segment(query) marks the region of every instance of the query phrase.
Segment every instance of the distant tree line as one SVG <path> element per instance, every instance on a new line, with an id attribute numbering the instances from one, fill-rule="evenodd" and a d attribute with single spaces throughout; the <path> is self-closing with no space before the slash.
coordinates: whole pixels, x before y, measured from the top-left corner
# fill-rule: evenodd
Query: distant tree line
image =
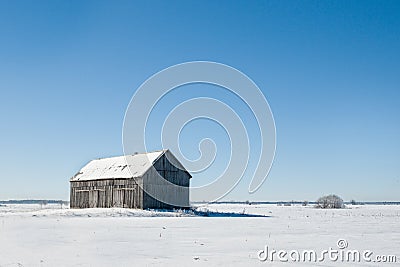
<path id="1" fill-rule="evenodd" d="M 38 204 L 42 205 L 51 204 L 64 204 L 64 205 L 69 203 L 68 201 L 60 200 L 3 200 L 5 201 L 0 201 L 0 204 Z"/>

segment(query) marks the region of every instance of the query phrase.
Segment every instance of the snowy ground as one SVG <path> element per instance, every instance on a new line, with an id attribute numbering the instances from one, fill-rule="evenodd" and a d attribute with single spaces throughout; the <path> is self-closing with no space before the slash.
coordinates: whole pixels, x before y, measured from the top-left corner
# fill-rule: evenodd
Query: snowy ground
<path id="1" fill-rule="evenodd" d="M 216 204 L 200 209 L 214 211 L 210 217 L 198 216 L 199 213 L 145 211 L 122 209 L 93 209 L 77 210 L 63 209 L 58 205 L 48 205 L 42 208 L 38 205 L 14 205 L 0 206 L 0 266 L 150 266 L 154 265 L 169 266 L 330 266 L 400 266 L 400 206 L 350 206 L 342 210 L 321 210 L 310 207 L 294 206 L 289 207 L 272 205 Z M 327 255 L 323 262 L 281 262 L 275 258 L 271 263 L 270 258 L 263 262 L 258 259 L 258 252 L 268 246 L 269 250 L 296 250 L 300 253 L 305 250 L 315 250 L 319 257 L 320 252 L 329 248 L 338 249 L 337 243 L 338 239 L 345 239 L 348 245 L 347 249 L 362 251 L 367 250 L 374 252 L 370 258 L 374 260 L 376 255 L 395 255 L 397 263 L 352 262 L 330 261 Z M 237 216 L 226 216 L 225 211 Z M 263 216 L 242 216 L 242 214 Z"/>

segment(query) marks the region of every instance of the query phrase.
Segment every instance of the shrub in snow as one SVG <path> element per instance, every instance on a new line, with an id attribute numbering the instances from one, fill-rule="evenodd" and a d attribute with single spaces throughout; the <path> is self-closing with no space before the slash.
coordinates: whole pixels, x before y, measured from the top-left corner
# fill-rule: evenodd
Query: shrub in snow
<path id="1" fill-rule="evenodd" d="M 314 207 L 319 208 L 336 208 L 336 209 L 340 208 L 344 208 L 344 204 L 343 199 L 342 199 L 336 195 L 329 195 L 321 197 L 317 200 L 316 206 Z"/>
<path id="2" fill-rule="evenodd" d="M 46 200 L 42 200 L 39 202 L 41 207 L 42 209 L 44 205 L 45 207 L 48 203 L 48 201 Z"/>

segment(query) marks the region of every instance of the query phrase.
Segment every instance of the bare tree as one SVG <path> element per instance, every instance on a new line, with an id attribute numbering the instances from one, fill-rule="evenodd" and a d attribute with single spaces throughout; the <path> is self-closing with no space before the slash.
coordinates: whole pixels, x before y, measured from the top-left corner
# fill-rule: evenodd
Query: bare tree
<path id="1" fill-rule="evenodd" d="M 343 199 L 336 195 L 332 195 L 334 194 L 330 195 L 329 195 L 321 197 L 317 200 L 317 202 L 315 206 L 317 208 L 325 208 L 323 209 L 329 208 L 333 208 L 337 209 L 346 207 L 344 205 Z"/>

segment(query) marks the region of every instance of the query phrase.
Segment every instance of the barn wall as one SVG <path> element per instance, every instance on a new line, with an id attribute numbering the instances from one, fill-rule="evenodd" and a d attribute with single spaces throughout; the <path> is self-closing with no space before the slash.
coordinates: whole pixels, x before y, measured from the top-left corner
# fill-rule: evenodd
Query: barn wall
<path id="1" fill-rule="evenodd" d="M 106 180 L 76 181 L 71 181 L 70 200 L 70 208 L 95 208 L 97 207 L 102 208 L 116 207 L 137 208 L 143 208 L 143 195 L 141 187 L 137 184 L 142 180 L 128 179 L 108 179 Z"/>
<path id="2" fill-rule="evenodd" d="M 187 171 L 177 168 L 174 164 L 181 166 L 179 162 L 174 162 L 176 159 L 170 154 L 167 156 L 168 151 L 156 161 L 153 166 L 143 177 L 143 182 L 145 189 L 143 196 L 143 208 L 151 208 L 166 209 L 178 207 L 189 207 L 189 182 L 191 177 Z M 166 200 L 167 204 L 152 197 L 153 196 L 160 196 L 162 200 Z M 158 174 L 165 178 L 161 180 L 154 179 Z M 168 204 L 168 203 L 178 203 L 174 206 Z M 178 187 L 171 185 L 171 183 L 180 186 Z M 170 161 L 175 163 L 172 165 Z"/>

